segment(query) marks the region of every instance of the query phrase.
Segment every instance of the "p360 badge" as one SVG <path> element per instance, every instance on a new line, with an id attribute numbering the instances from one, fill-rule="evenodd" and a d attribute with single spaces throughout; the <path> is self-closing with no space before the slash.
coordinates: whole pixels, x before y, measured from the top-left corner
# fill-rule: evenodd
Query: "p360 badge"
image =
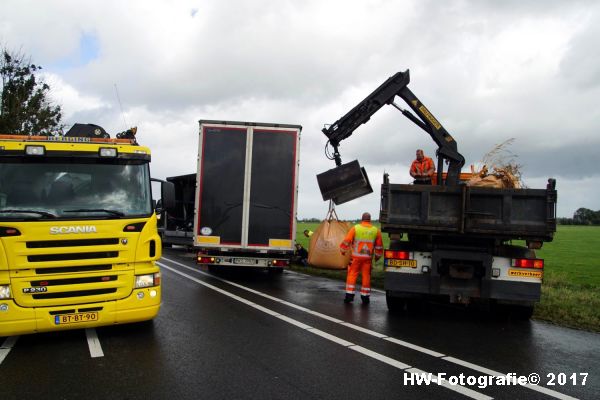
<path id="1" fill-rule="evenodd" d="M 47 287 L 31 287 L 27 288 L 24 288 L 22 289 L 23 293 L 30 293 L 28 294 L 36 293 L 40 293 L 47 292 Z"/>

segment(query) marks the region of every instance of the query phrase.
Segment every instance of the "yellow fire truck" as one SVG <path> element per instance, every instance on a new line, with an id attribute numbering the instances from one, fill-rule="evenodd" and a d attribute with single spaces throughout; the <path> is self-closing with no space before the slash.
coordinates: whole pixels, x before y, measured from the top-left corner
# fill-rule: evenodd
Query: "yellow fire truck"
<path id="1" fill-rule="evenodd" d="M 161 246 L 152 199 L 149 166 L 151 156 L 149 148 L 136 144 L 134 129 L 123 132 L 113 139 L 98 125 L 76 124 L 65 136 L 30 136 L 0 135 L 0 336 L 128 323 L 153 319 L 158 313 L 161 301 L 160 272 L 155 262 L 161 255 Z M 168 185 L 163 185 L 163 207 L 167 207 L 175 198 Z"/>

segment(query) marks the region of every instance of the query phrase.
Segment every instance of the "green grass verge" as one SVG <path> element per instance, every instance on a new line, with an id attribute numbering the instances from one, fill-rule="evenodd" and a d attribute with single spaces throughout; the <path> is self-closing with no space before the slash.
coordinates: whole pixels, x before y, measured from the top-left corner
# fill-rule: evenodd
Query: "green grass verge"
<path id="1" fill-rule="evenodd" d="M 551 322 L 558 325 L 600 332 L 600 226 L 559 226 L 553 242 L 545 243 L 542 249 L 537 251 L 537 256 L 544 259 L 545 265 L 541 300 L 536 306 L 533 318 Z M 292 269 L 314 275 L 323 276 L 335 279 L 345 280 L 345 271 L 320 269 L 308 267 L 292 266 Z M 307 249 L 309 240 L 303 234 L 304 229 L 315 230 L 319 223 L 306 223 L 298 222 L 297 240 Z M 381 260 L 374 265 L 372 276 L 372 287 L 383 288 L 383 265 Z M 388 246 L 389 240 L 384 233 L 384 248 Z"/>

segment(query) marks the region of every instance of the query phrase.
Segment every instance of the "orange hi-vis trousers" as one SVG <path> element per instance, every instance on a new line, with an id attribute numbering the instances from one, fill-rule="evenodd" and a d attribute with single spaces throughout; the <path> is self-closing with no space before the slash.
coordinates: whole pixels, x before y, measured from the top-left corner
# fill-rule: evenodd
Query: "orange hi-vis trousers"
<path id="1" fill-rule="evenodd" d="M 354 294 L 356 281 L 360 271 L 362 282 L 360 293 L 361 296 L 369 296 L 371 289 L 370 283 L 371 277 L 372 261 L 371 257 L 353 257 L 352 261 L 348 268 L 346 284 L 346 293 L 350 294 Z"/>

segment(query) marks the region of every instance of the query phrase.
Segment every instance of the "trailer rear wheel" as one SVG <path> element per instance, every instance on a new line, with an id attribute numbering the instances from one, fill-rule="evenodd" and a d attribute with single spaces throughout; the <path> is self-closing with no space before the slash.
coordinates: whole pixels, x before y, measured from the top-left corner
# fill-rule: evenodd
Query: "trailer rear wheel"
<path id="1" fill-rule="evenodd" d="M 283 268 L 279 268 L 275 267 L 276 268 L 270 267 L 272 268 L 268 268 L 268 270 L 269 274 L 274 275 L 279 275 L 283 273 Z"/>

